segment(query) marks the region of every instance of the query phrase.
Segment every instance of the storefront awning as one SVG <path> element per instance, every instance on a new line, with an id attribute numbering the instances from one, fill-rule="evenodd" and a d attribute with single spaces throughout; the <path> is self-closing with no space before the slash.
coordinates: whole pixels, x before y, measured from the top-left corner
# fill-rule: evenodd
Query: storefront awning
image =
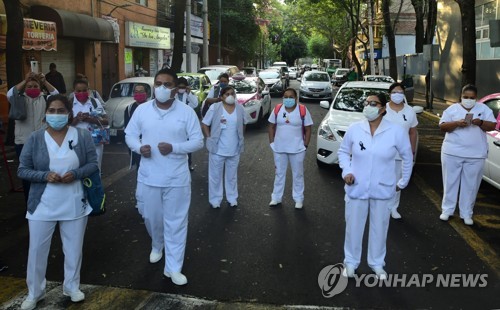
<path id="1" fill-rule="evenodd" d="M 114 41 L 114 33 L 111 24 L 107 21 L 101 18 L 97 18 L 86 15 L 58 9 L 54 9 L 46 6 L 31 6 L 31 17 L 37 19 L 56 22 L 57 28 L 57 33 L 59 37 L 85 38 L 86 39 L 100 41 Z"/>

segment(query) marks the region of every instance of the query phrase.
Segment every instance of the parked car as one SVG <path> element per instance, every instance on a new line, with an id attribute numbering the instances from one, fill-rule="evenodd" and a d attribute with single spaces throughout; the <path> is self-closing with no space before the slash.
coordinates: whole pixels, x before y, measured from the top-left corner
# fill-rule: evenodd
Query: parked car
<path id="1" fill-rule="evenodd" d="M 487 132 L 487 140 L 489 149 L 488 154 L 483 171 L 483 180 L 489 183 L 500 190 L 500 116 L 499 112 L 500 106 L 500 93 L 496 93 L 484 97 L 478 100 L 478 102 L 482 102 L 491 108 L 497 120 L 497 124 L 495 130 Z"/>
<path id="2" fill-rule="evenodd" d="M 248 77 L 237 75 L 230 79 L 229 85 L 234 87 L 238 104 L 242 105 L 248 117 L 248 124 L 263 123 L 267 118 L 271 112 L 271 99 L 269 89 L 261 78 L 257 77 Z"/>
<path id="3" fill-rule="evenodd" d="M 290 67 L 289 70 L 289 78 L 292 79 L 297 79 L 297 68 L 295 67 Z"/>
<path id="4" fill-rule="evenodd" d="M 312 64 L 310 67 L 311 70 L 318 70 L 318 65 L 316 64 Z"/>
<path id="5" fill-rule="evenodd" d="M 253 77 L 257 77 L 257 68 L 253 67 L 244 67 L 240 70 L 246 75 L 244 76 Z"/>
<path id="6" fill-rule="evenodd" d="M 414 96 L 414 89 L 413 82 L 412 78 L 408 78 L 401 82 L 405 87 L 405 95 L 406 99 L 409 103 L 413 102 Z M 395 81 L 391 76 L 379 75 L 365 75 L 363 78 L 364 81 L 375 82 L 394 83 Z"/>
<path id="7" fill-rule="evenodd" d="M 151 100 L 153 97 L 154 77 L 136 77 L 125 79 L 114 84 L 110 92 L 109 99 L 106 101 L 105 108 L 109 121 L 110 129 L 110 136 L 117 136 L 118 131 L 124 131 L 124 112 L 128 105 L 134 102 L 133 93 L 134 87 L 138 84 L 144 85 L 147 93 L 147 100 Z"/>
<path id="8" fill-rule="evenodd" d="M 240 71 L 237 66 L 231 65 L 211 65 L 209 66 L 200 68 L 197 73 L 202 73 L 206 74 L 209 78 L 212 85 L 216 84 L 218 82 L 218 78 L 221 73 L 227 73 L 230 77 L 239 72 L 241 72 Z"/>
<path id="9" fill-rule="evenodd" d="M 335 86 L 339 86 L 346 82 L 347 80 L 347 75 L 350 71 L 350 69 L 346 68 L 337 68 L 335 72 L 332 77 L 333 82 Z"/>
<path id="10" fill-rule="evenodd" d="M 301 80 L 300 88 L 299 93 L 299 101 L 306 99 L 311 99 L 332 100 L 332 88 L 331 81 L 329 76 L 326 72 L 320 71 L 306 71 L 303 76 Z"/>
<path id="11" fill-rule="evenodd" d="M 283 80 L 284 78 L 284 87 L 285 89 L 288 88 L 290 83 L 289 82 L 290 77 L 289 76 L 289 71 L 287 66 L 273 66 L 268 68 L 269 69 L 273 69 L 280 70 L 282 77 Z"/>
<path id="12" fill-rule="evenodd" d="M 317 136 L 317 147 L 316 154 L 318 166 L 338 164 L 338 157 L 337 153 L 344 135 L 347 129 L 352 123 L 365 119 L 362 111 L 364 107 L 364 102 L 368 96 L 381 92 L 386 93 L 388 100 L 389 96 L 388 89 L 392 83 L 372 82 L 356 81 L 354 82 L 346 82 L 338 91 L 331 105 L 325 100 L 320 103 L 321 108 L 330 109 L 319 126 Z M 413 108 L 416 113 L 423 113 L 423 108 L 415 105 Z M 417 158 L 415 154 L 414 160 Z"/>
<path id="13" fill-rule="evenodd" d="M 284 90 L 284 80 L 281 75 L 279 71 L 272 69 L 267 69 L 259 72 L 259 76 L 264 82 L 268 88 L 270 92 L 270 95 L 282 95 Z"/>
<path id="14" fill-rule="evenodd" d="M 212 85 L 207 75 L 200 73 L 179 73 L 177 77 L 182 77 L 186 78 L 192 91 L 198 98 L 199 106 L 198 104 L 197 113 L 200 107 L 203 101 L 207 96 L 210 89 Z"/>
<path id="15" fill-rule="evenodd" d="M 362 77 L 364 81 L 373 82 L 381 82 L 390 83 L 394 83 L 395 81 L 391 76 L 379 75 L 366 75 Z"/>

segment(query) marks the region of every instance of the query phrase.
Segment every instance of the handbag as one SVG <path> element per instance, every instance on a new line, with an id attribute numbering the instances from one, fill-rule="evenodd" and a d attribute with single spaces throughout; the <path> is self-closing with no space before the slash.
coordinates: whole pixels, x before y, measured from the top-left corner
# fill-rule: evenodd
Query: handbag
<path id="1" fill-rule="evenodd" d="M 92 129 L 91 133 L 92 139 L 93 137 L 94 144 L 109 144 L 110 142 L 110 131 L 109 126 L 104 127 L 100 121 L 98 119 L 99 125 L 100 127 L 97 126 Z"/>
<path id="2" fill-rule="evenodd" d="M 86 200 L 88 204 L 92 207 L 92 211 L 89 216 L 95 216 L 104 214 L 106 211 L 105 203 L 106 197 L 102 184 L 100 176 L 100 170 L 98 170 L 82 180 Z"/>
<path id="3" fill-rule="evenodd" d="M 15 86 L 13 89 L 13 96 L 9 99 L 10 104 L 9 115 L 8 114 L 9 119 L 14 120 L 24 120 L 27 118 L 27 114 L 25 98 L 19 94 L 19 92 Z"/>

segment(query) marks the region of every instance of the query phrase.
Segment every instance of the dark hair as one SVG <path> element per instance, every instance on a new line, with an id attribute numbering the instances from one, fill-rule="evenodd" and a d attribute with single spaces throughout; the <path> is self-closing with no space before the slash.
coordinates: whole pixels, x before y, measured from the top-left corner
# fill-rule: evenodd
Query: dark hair
<path id="1" fill-rule="evenodd" d="M 401 83 L 399 82 L 395 82 L 391 84 L 388 91 L 390 94 L 394 88 L 399 87 L 403 89 L 404 90 L 405 90 L 405 86 Z"/>
<path id="2" fill-rule="evenodd" d="M 179 79 L 178 77 L 177 84 L 178 85 L 183 84 L 189 86 L 189 84 L 186 78 L 182 77 L 180 77 Z"/>
<path id="3" fill-rule="evenodd" d="M 375 93 L 377 94 L 373 94 L 373 96 L 377 96 L 377 97 L 379 100 L 382 106 L 385 107 L 387 103 L 387 98 L 385 94 L 383 93 Z"/>
<path id="4" fill-rule="evenodd" d="M 56 64 L 54 63 L 50 63 L 49 68 L 49 69 L 56 68 Z"/>
<path id="5" fill-rule="evenodd" d="M 32 81 L 36 82 L 39 86 L 40 88 L 41 86 L 41 82 L 35 77 L 29 77 L 26 81 L 26 83 L 31 82 Z M 24 88 L 26 88 L 26 84 L 25 85 Z"/>
<path id="6" fill-rule="evenodd" d="M 81 73 L 77 73 L 76 75 L 76 79 L 79 80 L 79 79 L 88 80 L 88 77 L 85 75 Z"/>
<path id="7" fill-rule="evenodd" d="M 226 78 L 229 82 L 229 75 L 226 73 L 222 73 L 218 76 L 218 80 L 222 79 L 220 78 Z"/>
<path id="8" fill-rule="evenodd" d="M 465 85 L 462 89 L 462 94 L 467 91 L 473 91 L 477 97 L 477 95 L 478 91 L 476 86 L 472 84 L 469 84 Z"/>
<path id="9" fill-rule="evenodd" d="M 84 79 L 77 79 L 75 80 L 74 80 L 73 84 L 73 88 L 75 88 L 77 84 L 84 84 L 88 87 L 89 85 L 88 80 Z"/>
<path id="10" fill-rule="evenodd" d="M 284 93 L 288 91 L 292 91 L 294 94 L 295 98 L 299 97 L 298 96 L 297 91 L 293 88 L 290 87 L 286 89 L 285 90 L 283 93 L 284 96 Z"/>
<path id="11" fill-rule="evenodd" d="M 52 102 L 56 101 L 60 101 L 63 103 L 69 114 L 68 119 L 68 124 L 71 124 L 73 120 L 73 107 L 66 96 L 61 94 L 57 94 L 55 95 L 49 95 L 47 99 L 45 112 L 47 112 Z"/>
<path id="12" fill-rule="evenodd" d="M 163 74 L 171 76 L 173 79 L 175 84 L 177 85 L 178 81 L 178 77 L 175 71 L 171 69 L 167 68 L 163 69 L 162 69 L 157 72 L 154 78 L 154 81 L 156 81 L 156 79 L 158 76 Z"/>
<path id="13" fill-rule="evenodd" d="M 228 86 L 224 88 L 220 91 L 220 97 L 222 97 L 227 91 L 232 90 L 234 91 L 234 88 L 232 86 Z"/>

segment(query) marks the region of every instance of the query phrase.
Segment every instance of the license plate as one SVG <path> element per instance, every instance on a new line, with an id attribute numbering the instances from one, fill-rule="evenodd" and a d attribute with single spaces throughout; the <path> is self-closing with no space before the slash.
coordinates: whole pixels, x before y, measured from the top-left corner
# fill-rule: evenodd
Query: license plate
<path id="1" fill-rule="evenodd" d="M 110 136 L 117 136 L 117 129 L 110 129 Z"/>
<path id="2" fill-rule="evenodd" d="M 319 94 L 313 94 L 313 97 L 319 97 Z"/>

